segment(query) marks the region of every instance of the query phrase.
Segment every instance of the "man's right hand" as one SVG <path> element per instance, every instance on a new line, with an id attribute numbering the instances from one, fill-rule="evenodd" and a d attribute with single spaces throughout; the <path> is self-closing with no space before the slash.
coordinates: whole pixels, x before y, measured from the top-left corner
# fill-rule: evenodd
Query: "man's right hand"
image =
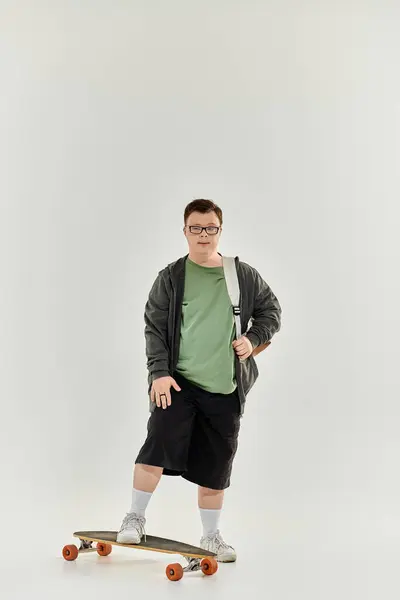
<path id="1" fill-rule="evenodd" d="M 158 407 L 162 406 L 163 410 L 164 409 L 171 405 L 171 398 L 170 389 L 172 385 L 177 392 L 182 390 L 173 377 L 169 376 L 165 376 L 155 379 L 152 383 L 151 391 L 150 393 L 151 401 L 156 403 Z"/>

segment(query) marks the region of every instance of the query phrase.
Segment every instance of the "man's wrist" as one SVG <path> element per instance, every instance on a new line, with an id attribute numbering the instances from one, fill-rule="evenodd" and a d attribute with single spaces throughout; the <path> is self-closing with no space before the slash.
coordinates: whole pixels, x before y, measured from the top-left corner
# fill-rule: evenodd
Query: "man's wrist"
<path id="1" fill-rule="evenodd" d="M 258 336 L 254 333 L 253 332 L 249 332 L 244 334 L 250 341 L 253 347 L 253 351 L 259 344 L 259 340 Z"/>

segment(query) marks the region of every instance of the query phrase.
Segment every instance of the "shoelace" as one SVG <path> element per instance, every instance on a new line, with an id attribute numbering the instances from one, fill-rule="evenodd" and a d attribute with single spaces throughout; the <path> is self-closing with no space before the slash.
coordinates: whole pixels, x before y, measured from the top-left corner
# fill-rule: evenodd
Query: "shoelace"
<path id="1" fill-rule="evenodd" d="M 127 513 L 127 514 L 124 520 L 124 526 L 133 526 L 138 528 L 141 535 L 144 535 L 145 541 L 146 543 L 146 534 L 144 526 L 144 518 L 133 513 Z"/>
<path id="2" fill-rule="evenodd" d="M 229 549 L 233 550 L 233 548 L 226 543 L 223 539 L 218 530 L 218 532 L 212 535 L 207 536 L 207 540 L 211 542 L 215 541 L 217 550 L 221 548 L 225 549 Z"/>

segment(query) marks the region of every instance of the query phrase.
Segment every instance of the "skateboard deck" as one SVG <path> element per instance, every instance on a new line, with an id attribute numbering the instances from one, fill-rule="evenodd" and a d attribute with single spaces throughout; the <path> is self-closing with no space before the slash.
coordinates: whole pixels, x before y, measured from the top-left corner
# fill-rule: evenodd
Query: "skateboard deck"
<path id="1" fill-rule="evenodd" d="M 114 531 L 77 531 L 72 534 L 80 540 L 80 544 L 79 548 L 75 545 L 70 545 L 64 546 L 62 553 L 65 560 L 72 561 L 76 559 L 80 553 L 95 552 L 102 556 L 106 556 L 111 553 L 113 545 L 141 550 L 153 551 L 170 554 L 178 554 L 184 557 L 188 564 L 184 567 L 178 563 L 169 564 L 166 568 L 166 576 L 171 580 L 176 581 L 182 578 L 184 572 L 201 570 L 206 575 L 212 575 L 217 571 L 218 565 L 215 553 L 203 549 L 199 547 L 180 542 L 175 540 L 148 535 L 138 544 L 134 544 L 120 543 L 116 541 L 118 532 Z M 93 543 L 97 544 L 93 548 Z"/>

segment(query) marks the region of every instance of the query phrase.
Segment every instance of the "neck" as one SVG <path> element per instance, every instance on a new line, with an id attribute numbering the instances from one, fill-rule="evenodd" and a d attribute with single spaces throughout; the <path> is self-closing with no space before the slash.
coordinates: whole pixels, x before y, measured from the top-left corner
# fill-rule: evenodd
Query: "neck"
<path id="1" fill-rule="evenodd" d="M 209 267 L 222 266 L 222 256 L 216 251 L 211 255 L 205 255 L 201 253 L 189 252 L 188 258 L 199 265 Z"/>

